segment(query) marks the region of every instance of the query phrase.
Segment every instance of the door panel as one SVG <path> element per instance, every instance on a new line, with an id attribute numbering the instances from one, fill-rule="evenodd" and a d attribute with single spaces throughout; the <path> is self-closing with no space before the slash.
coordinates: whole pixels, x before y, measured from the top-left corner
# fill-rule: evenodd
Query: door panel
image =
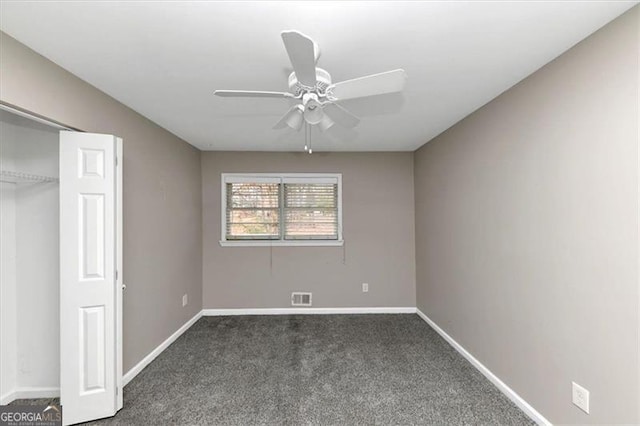
<path id="1" fill-rule="evenodd" d="M 85 395 L 91 393 L 101 391 L 105 391 L 106 376 L 105 359 L 105 311 L 104 306 L 96 306 L 92 307 L 80 308 L 81 320 L 80 325 L 81 329 L 80 336 L 80 341 L 83 346 L 81 349 L 81 395 Z"/>
<path id="2" fill-rule="evenodd" d="M 114 415 L 118 407 L 118 363 L 121 358 L 118 337 L 119 317 L 121 313 L 117 306 L 120 289 L 116 279 L 118 236 L 117 213 L 118 205 L 116 160 L 117 145 L 115 136 L 62 131 L 60 138 L 60 232 L 61 290 L 60 294 L 61 316 L 61 403 L 64 407 L 64 424 L 72 424 Z"/>
<path id="3" fill-rule="evenodd" d="M 105 220 L 104 216 L 105 212 L 105 196 L 102 194 L 80 194 L 81 213 L 79 218 L 80 222 L 81 245 L 80 250 L 82 272 L 81 273 L 81 281 L 100 280 L 104 279 L 105 257 Z"/>

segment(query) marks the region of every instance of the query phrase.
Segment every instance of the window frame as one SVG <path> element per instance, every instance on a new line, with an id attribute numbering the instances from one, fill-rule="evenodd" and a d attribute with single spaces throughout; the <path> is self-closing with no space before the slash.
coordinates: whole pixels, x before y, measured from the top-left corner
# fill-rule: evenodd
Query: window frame
<path id="1" fill-rule="evenodd" d="M 265 246 L 269 247 L 284 246 L 343 246 L 344 242 L 342 231 L 342 174 L 338 173 L 221 173 L 221 237 L 219 242 L 222 247 L 256 247 Z M 240 239 L 226 240 L 227 192 L 227 183 L 232 183 L 245 181 L 249 183 L 260 182 L 266 182 L 278 180 L 280 185 L 283 185 L 285 179 L 297 180 L 301 183 L 337 183 L 337 239 L 284 239 L 283 231 L 285 223 L 278 223 L 281 230 L 279 239 Z M 283 205 L 284 187 L 280 187 L 281 194 L 279 202 L 280 220 L 283 220 Z"/>

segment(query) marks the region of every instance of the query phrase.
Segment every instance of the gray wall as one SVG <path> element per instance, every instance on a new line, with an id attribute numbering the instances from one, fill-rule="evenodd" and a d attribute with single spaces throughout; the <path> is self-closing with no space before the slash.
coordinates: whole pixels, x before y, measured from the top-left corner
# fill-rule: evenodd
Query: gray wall
<path id="1" fill-rule="evenodd" d="M 203 196 L 203 308 L 279 308 L 290 307 L 290 293 L 295 290 L 313 291 L 313 307 L 415 307 L 415 278 L 413 192 L 413 153 L 407 153 L 294 153 L 217 152 L 202 152 Z M 221 172 L 305 172 L 342 173 L 344 247 L 221 247 L 219 243 L 221 232 L 220 176 Z M 361 293 L 362 282 L 369 282 L 369 293 Z"/>
<path id="2" fill-rule="evenodd" d="M 91 132 L 114 134 L 124 139 L 124 278 L 127 288 L 124 297 L 124 368 L 125 372 L 155 348 L 202 308 L 201 292 L 201 265 L 202 235 L 201 222 L 200 154 L 197 149 L 36 53 L 5 34 L 0 32 L 0 100 L 83 130 Z M 185 292 L 189 297 L 189 306 L 182 308 L 182 296 Z"/>
<path id="3" fill-rule="evenodd" d="M 638 216 L 638 176 L 639 10 L 635 8 L 418 150 L 415 157 L 417 307 L 553 423 L 634 423 L 639 421 Z M 575 381 L 591 391 L 591 415 L 586 415 L 571 403 L 571 381 Z"/>

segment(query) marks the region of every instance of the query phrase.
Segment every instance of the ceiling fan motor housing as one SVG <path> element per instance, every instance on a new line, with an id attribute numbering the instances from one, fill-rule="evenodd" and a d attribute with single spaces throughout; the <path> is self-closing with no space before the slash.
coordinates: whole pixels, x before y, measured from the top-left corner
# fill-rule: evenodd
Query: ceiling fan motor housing
<path id="1" fill-rule="evenodd" d="M 331 84 L 331 77 L 329 73 L 325 70 L 320 68 L 316 68 L 316 86 L 313 88 L 309 88 L 301 84 L 297 79 L 295 72 L 293 72 L 289 75 L 288 82 L 290 93 L 297 97 L 306 92 L 314 92 L 323 95 Z"/>

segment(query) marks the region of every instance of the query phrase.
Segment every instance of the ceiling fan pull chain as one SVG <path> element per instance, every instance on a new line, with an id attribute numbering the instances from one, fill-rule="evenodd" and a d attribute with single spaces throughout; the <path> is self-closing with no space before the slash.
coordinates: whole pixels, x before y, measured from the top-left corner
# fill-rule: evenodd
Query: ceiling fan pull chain
<path id="1" fill-rule="evenodd" d="M 308 153 L 311 154 L 312 154 L 311 140 L 311 136 L 312 128 L 310 124 L 307 124 L 308 128 Z"/>
<path id="2" fill-rule="evenodd" d="M 308 151 L 308 138 L 307 134 L 308 132 L 308 125 L 306 122 L 304 125 L 304 144 L 305 142 L 304 148 L 305 152 Z"/>

